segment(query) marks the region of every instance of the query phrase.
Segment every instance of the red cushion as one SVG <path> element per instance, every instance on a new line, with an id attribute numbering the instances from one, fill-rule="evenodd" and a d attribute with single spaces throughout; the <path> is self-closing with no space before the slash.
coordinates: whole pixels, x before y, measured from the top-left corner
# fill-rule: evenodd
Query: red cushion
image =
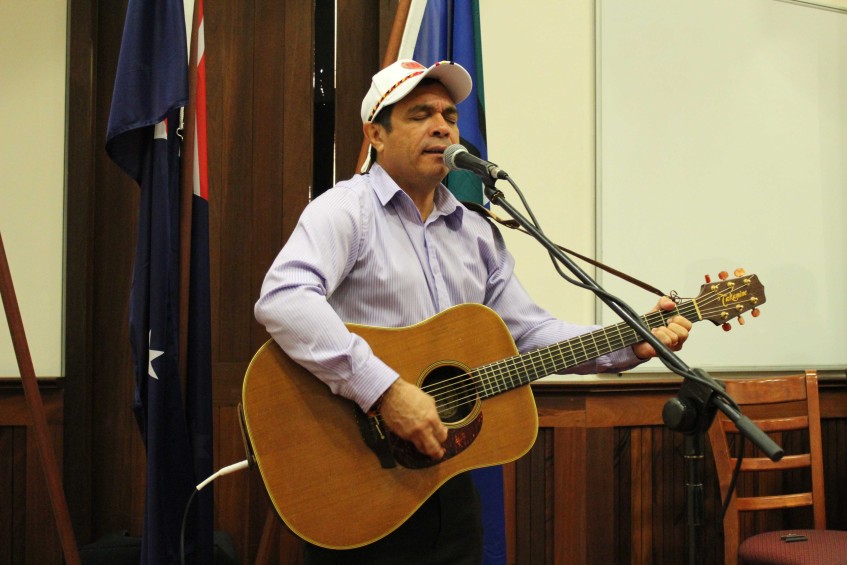
<path id="1" fill-rule="evenodd" d="M 739 565 L 847 565 L 847 531 L 825 530 L 791 530 L 769 532 L 756 535 L 744 540 L 739 547 L 738 556 Z M 806 536 L 807 540 L 790 542 L 783 541 L 781 537 L 787 534 L 797 534 Z"/>

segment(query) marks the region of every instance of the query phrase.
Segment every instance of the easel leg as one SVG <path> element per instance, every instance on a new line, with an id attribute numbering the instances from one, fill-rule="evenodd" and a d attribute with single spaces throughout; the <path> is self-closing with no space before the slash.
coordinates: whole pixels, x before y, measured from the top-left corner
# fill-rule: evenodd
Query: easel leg
<path id="1" fill-rule="evenodd" d="M 47 426 L 46 417 L 31 358 L 15 293 L 4 245 L 0 235 L 0 291 L 20 372 L 25 395 L 31 414 L 43 470 L 66 563 L 70 565 L 80 565 L 80 559 L 73 531 L 66 500 L 62 487 L 58 466 Z"/>

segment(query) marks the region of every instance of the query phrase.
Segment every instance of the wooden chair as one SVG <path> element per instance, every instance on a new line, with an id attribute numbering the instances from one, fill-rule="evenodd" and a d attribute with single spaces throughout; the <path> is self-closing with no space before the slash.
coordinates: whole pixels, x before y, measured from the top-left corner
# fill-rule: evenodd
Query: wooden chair
<path id="1" fill-rule="evenodd" d="M 808 442 L 796 442 L 807 449 L 793 448 L 776 464 L 760 454 L 745 455 L 737 483 L 758 492 L 736 492 L 730 502 L 723 522 L 724 530 L 725 564 L 732 565 L 812 563 L 816 565 L 847 562 L 847 532 L 825 531 L 826 525 L 821 434 L 817 373 L 810 370 L 802 374 L 785 377 L 726 381 L 727 392 L 740 405 L 743 412 L 778 443 L 782 443 L 783 434 L 795 430 L 808 435 Z M 740 437 L 734 424 L 719 412 L 708 432 L 719 481 L 722 501 L 726 499 L 737 460 L 731 450 Z M 748 513 L 801 507 L 812 507 L 813 529 L 774 531 L 756 534 L 741 540 L 753 524 Z M 806 491 L 787 494 L 759 494 L 762 484 L 780 490 L 785 470 L 806 475 L 802 483 L 811 487 Z M 791 534 L 801 535 L 800 541 L 786 541 L 782 537 Z M 757 481 L 745 480 L 754 475 Z"/>

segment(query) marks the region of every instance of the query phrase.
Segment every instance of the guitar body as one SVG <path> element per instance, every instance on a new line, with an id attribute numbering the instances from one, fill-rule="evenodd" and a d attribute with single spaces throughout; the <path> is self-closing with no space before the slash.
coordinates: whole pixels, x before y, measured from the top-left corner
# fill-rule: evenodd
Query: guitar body
<path id="1" fill-rule="evenodd" d="M 449 309 L 417 325 L 396 329 L 348 325 L 349 330 L 365 339 L 378 357 L 398 372 L 403 379 L 431 393 L 448 431 L 444 458 L 435 462 L 418 453 L 410 444 L 388 434 L 378 415 L 364 415 L 354 403 L 332 394 L 324 384 L 284 354 L 272 340 L 258 350 L 245 375 L 242 397 L 242 424 L 247 443 L 276 512 L 294 533 L 313 544 L 336 549 L 353 548 L 373 542 L 395 530 L 441 485 L 459 473 L 476 468 L 506 463 L 522 456 L 531 448 L 537 435 L 538 417 L 529 382 L 641 341 L 639 333 L 623 322 L 519 355 L 506 325 L 493 310 L 478 304 L 463 304 Z M 692 322 L 708 320 L 719 326 L 751 309 L 755 318 L 767 298 L 756 274 L 747 276 L 739 268 L 731 281 L 721 272 L 720 282 L 702 284 L 698 298 L 678 304 L 673 311 L 654 311 L 641 318 L 647 328 L 664 327 L 671 315 L 682 315 Z"/>
<path id="2" fill-rule="evenodd" d="M 358 547 L 376 541 L 400 526 L 445 481 L 466 470 L 510 462 L 522 456 L 534 445 L 539 422 L 531 389 L 525 385 L 476 402 L 470 413 L 444 420 L 450 434 L 448 453 L 443 460 L 434 463 L 418 453 L 405 460 L 399 448 L 396 467 L 384 469 L 374 451 L 366 445 L 357 422 L 357 405 L 331 393 L 327 386 L 285 355 L 272 340 L 259 349 L 245 375 L 242 397 L 245 429 L 263 482 L 278 515 L 296 535 L 316 545 L 338 549 Z M 378 357 L 397 371 L 405 381 L 421 386 L 439 372 L 458 374 L 517 354 L 516 347 L 504 323 L 492 310 L 478 304 L 456 306 L 414 326 L 396 329 L 351 325 L 347 328 L 365 339 Z"/>

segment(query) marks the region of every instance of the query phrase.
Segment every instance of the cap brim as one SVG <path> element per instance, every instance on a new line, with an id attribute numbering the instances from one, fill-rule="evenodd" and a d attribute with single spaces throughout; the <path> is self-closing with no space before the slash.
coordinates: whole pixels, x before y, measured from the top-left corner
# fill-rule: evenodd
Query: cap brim
<path id="1" fill-rule="evenodd" d="M 466 69 L 457 63 L 445 62 L 441 62 L 429 68 L 424 74 L 422 78 L 430 78 L 435 79 L 442 83 L 447 89 L 454 103 L 458 104 L 469 96 L 472 90 L 473 83 L 472 79 Z"/>

